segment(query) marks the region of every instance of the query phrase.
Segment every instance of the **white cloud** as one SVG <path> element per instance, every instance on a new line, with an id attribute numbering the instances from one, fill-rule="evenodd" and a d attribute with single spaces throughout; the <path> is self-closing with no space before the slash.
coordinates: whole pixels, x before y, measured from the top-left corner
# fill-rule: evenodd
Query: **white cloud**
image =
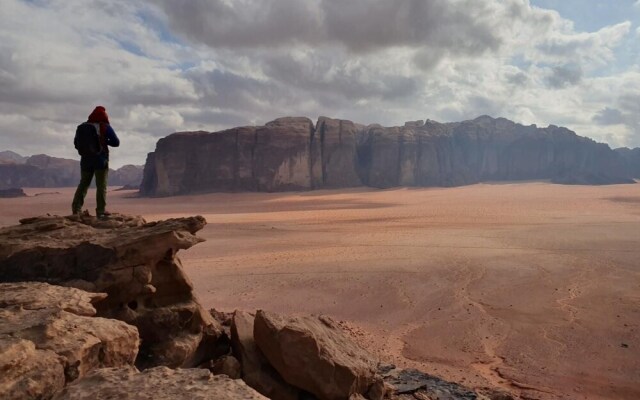
<path id="1" fill-rule="evenodd" d="M 115 128 L 122 136 L 123 147 L 113 154 L 114 164 L 143 163 L 145 154 L 152 150 L 156 139 L 177 130 L 198 129 L 212 130 L 266 121 L 284 115 L 327 115 L 366 123 L 377 122 L 388 125 L 425 117 L 445 121 L 473 118 L 483 113 L 505 117 L 525 123 L 566 125 L 584 135 L 621 144 L 640 144 L 640 132 L 633 103 L 640 81 L 637 68 L 611 74 L 609 67 L 616 63 L 616 50 L 631 32 L 631 22 L 621 22 L 593 32 L 577 32 L 573 23 L 553 11 L 532 7 L 527 0 L 506 0 L 501 2 L 408 0 L 397 6 L 386 1 L 288 0 L 151 1 L 55 0 L 40 2 L 0 1 L 0 149 L 25 153 L 46 152 L 60 156 L 76 156 L 70 142 L 75 126 L 99 103 L 108 107 Z M 605 122 L 608 136 L 601 132 Z"/>

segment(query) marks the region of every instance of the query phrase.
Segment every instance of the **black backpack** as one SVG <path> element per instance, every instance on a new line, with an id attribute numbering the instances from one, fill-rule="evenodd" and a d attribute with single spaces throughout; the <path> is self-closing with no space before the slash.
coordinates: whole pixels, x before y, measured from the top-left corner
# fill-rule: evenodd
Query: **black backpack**
<path id="1" fill-rule="evenodd" d="M 74 141 L 74 145 L 80 156 L 90 156 L 99 154 L 100 150 L 99 133 L 98 133 L 95 125 L 90 123 L 82 123 L 77 127 Z"/>

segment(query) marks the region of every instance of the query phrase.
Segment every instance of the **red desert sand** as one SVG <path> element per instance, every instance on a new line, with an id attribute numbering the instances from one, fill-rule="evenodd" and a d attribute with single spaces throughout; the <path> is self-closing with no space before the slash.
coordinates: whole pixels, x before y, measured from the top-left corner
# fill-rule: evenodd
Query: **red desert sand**
<path id="1" fill-rule="evenodd" d="M 204 215 L 210 224 L 200 233 L 207 241 L 180 255 L 204 306 L 226 311 L 261 308 L 283 313 L 325 313 L 341 321 L 356 339 L 388 361 L 404 367 L 414 367 L 473 387 L 496 386 L 533 399 L 640 399 L 640 185 L 593 186 L 564 186 L 541 183 L 484 184 L 455 188 L 321 191 L 300 193 L 275 193 L 209 194 L 156 199 L 136 198 L 133 191 L 110 191 L 108 200 L 110 210 L 141 215 L 150 220 L 197 214 Z M 61 192 L 19 199 L 0 199 L 0 226 L 16 224 L 19 218 L 47 213 L 68 214 L 74 189 L 26 189 L 27 194 Z M 89 192 L 87 208 L 94 209 L 94 192 Z"/>

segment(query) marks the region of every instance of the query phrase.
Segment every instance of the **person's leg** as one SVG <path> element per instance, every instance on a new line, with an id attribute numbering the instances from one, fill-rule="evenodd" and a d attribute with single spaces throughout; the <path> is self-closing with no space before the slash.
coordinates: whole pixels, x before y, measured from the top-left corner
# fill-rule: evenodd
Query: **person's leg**
<path id="1" fill-rule="evenodd" d="M 93 178 L 94 172 L 93 170 L 81 170 L 81 177 L 80 182 L 75 193 L 72 204 L 72 213 L 77 213 L 81 212 L 87 192 Z"/>
<path id="2" fill-rule="evenodd" d="M 105 213 L 106 207 L 106 196 L 107 188 L 108 172 L 108 168 L 101 170 L 95 170 L 96 180 L 96 189 L 97 187 L 96 200 L 97 204 L 96 213 L 97 215 L 101 215 Z"/>

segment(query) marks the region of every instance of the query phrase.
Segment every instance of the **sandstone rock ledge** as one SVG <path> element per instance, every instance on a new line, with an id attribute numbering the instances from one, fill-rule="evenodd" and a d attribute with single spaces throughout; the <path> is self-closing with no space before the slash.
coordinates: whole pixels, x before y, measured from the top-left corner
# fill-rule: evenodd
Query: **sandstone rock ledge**
<path id="1" fill-rule="evenodd" d="M 97 316 L 120 320 L 137 327 L 142 342 L 136 365 L 143 368 L 161 365 L 172 367 L 192 367 L 215 355 L 222 338 L 222 329 L 200 305 L 192 293 L 193 287 L 176 256 L 177 250 L 189 248 L 203 240 L 194 235 L 207 223 L 202 217 L 181 218 L 148 223 L 140 217 L 117 215 L 107 221 L 102 221 L 88 215 L 76 216 L 47 216 L 21 220 L 21 225 L 0 229 L 0 282 L 37 281 L 105 293 L 109 296 L 97 306 Z"/>

